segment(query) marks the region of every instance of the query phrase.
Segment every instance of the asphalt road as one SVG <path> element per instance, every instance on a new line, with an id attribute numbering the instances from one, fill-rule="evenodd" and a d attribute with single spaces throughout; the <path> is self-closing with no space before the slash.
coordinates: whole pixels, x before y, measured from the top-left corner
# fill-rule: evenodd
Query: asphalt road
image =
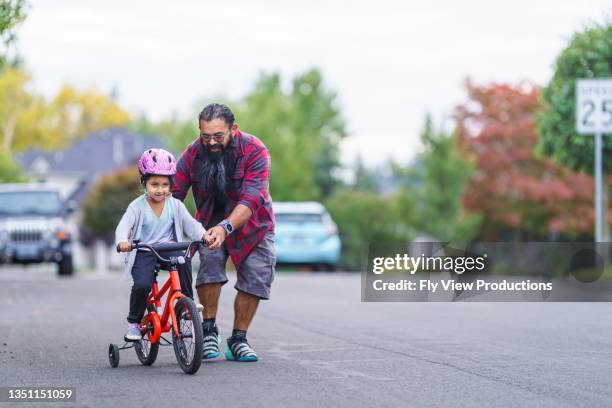
<path id="1" fill-rule="evenodd" d="M 248 337 L 261 359 L 256 363 L 237 363 L 220 359 L 204 363 L 196 376 L 184 375 L 178 366 L 171 347 L 161 348 L 157 362 L 151 367 L 141 367 L 132 349 L 122 353 L 120 367 L 111 369 L 106 355 L 109 342 L 120 342 L 124 330 L 129 288 L 118 275 L 105 276 L 85 275 L 70 279 L 57 279 L 50 270 L 0 268 L 0 386 L 72 386 L 77 388 L 77 403 L 50 403 L 46 406 L 111 407 L 235 407 L 554 407 L 611 407 L 612 399 L 612 303 L 360 303 L 360 277 L 355 274 L 317 274 L 287 273 L 277 275 L 271 300 L 262 303 Z M 222 337 L 231 331 L 233 289 L 229 284 L 223 290 L 219 320 Z M 42 406 L 34 403 L 17 403 L 13 406 Z"/>

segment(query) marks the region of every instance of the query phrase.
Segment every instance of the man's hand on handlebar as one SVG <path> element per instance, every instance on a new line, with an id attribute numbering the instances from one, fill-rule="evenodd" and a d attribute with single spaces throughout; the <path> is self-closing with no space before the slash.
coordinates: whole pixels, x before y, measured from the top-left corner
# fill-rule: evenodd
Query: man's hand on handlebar
<path id="1" fill-rule="evenodd" d="M 227 234 L 223 228 L 219 226 L 215 226 L 207 230 L 203 238 L 207 246 L 211 250 L 215 250 L 220 248 L 223 243 L 225 239 Z"/>

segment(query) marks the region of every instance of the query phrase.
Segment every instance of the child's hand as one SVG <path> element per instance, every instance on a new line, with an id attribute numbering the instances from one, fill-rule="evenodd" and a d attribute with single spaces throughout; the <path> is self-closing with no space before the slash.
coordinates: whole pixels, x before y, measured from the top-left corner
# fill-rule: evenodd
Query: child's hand
<path id="1" fill-rule="evenodd" d="M 130 252 L 132 248 L 131 244 L 128 242 L 120 242 L 119 244 L 119 248 L 120 252 Z"/>

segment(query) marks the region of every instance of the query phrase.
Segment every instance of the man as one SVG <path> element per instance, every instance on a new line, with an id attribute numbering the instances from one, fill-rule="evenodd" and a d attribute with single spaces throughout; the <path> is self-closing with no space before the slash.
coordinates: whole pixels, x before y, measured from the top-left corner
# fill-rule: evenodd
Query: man
<path id="1" fill-rule="evenodd" d="M 196 288 L 200 301 L 203 305 L 204 359 L 219 357 L 221 343 L 216 323 L 217 308 L 222 285 L 228 281 L 225 268 L 229 255 L 237 269 L 236 295 L 234 305 L 235 315 L 232 336 L 228 338 L 225 355 L 228 360 L 241 361 L 257 361 L 257 355 L 247 341 L 246 334 L 257 309 L 260 299 L 268 299 L 275 268 L 274 233 L 274 218 L 269 190 L 270 158 L 267 148 L 257 137 L 240 131 L 230 108 L 221 104 L 210 104 L 203 109 L 199 116 L 200 135 L 183 153 L 178 162 L 173 193 L 176 198 L 183 200 L 191 186 L 197 209 L 196 217 L 207 230 L 205 238 L 208 247 L 200 249 L 200 267 L 196 280 Z"/>

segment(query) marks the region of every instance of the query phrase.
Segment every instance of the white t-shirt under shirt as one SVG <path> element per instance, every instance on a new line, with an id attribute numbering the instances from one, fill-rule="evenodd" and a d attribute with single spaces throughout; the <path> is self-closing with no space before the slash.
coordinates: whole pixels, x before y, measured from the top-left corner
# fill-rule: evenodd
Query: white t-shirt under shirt
<path id="1" fill-rule="evenodd" d="M 176 238 L 174 236 L 174 212 L 171 207 L 172 205 L 172 200 L 165 200 L 164 207 L 159 218 L 155 214 L 148 202 L 145 203 L 144 220 L 143 220 L 141 236 L 141 243 L 151 245 L 170 242 L 176 242 Z"/>

